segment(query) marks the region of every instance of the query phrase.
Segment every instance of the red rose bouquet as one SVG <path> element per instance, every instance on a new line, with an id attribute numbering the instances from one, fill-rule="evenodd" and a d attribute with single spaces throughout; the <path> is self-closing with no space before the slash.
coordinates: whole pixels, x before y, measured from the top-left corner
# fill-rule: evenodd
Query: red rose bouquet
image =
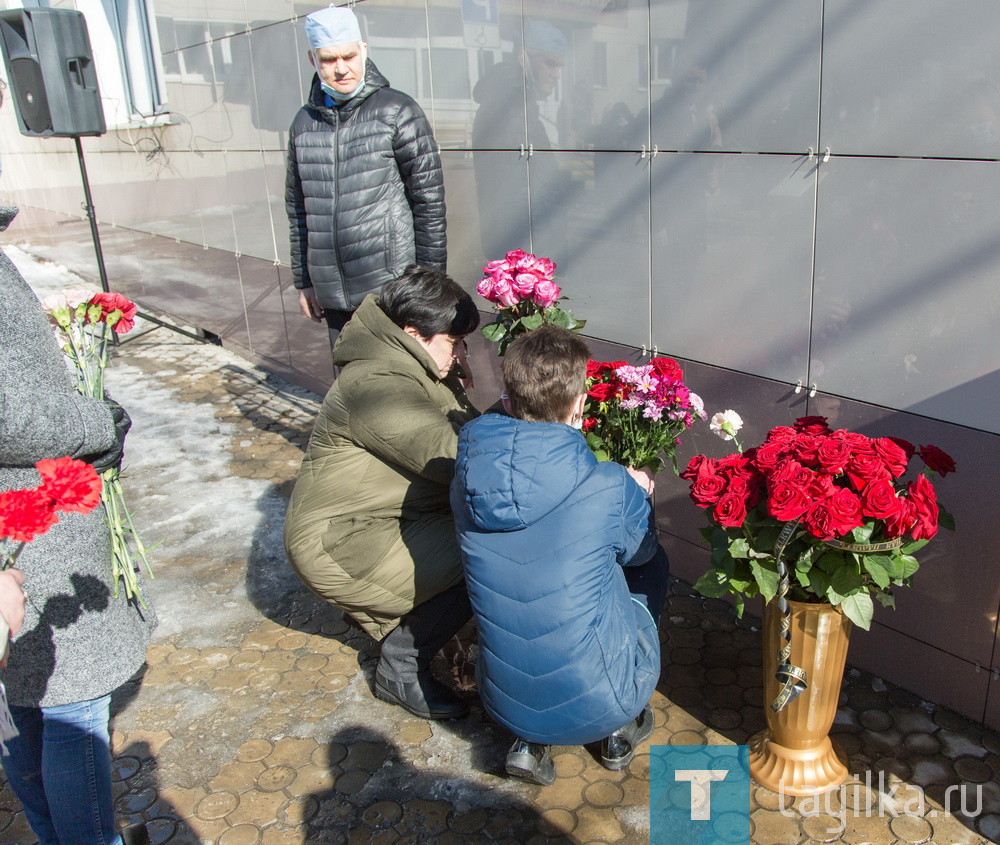
<path id="1" fill-rule="evenodd" d="M 113 335 L 125 334 L 133 328 L 137 306 L 121 294 L 113 292 L 97 292 L 77 289 L 51 295 L 42 300 L 42 304 L 55 327 L 57 340 L 71 363 L 77 379 L 78 390 L 86 397 L 105 399 L 104 376 Z M 120 578 L 127 599 L 136 598 L 144 608 L 145 603 L 139 593 L 135 567 L 141 562 L 145 566 L 149 576 L 153 577 L 146 550 L 136 530 L 132 516 L 126 504 L 118 467 L 102 473 L 101 499 L 105 505 L 112 544 L 112 574 L 116 598 Z"/>
<path id="2" fill-rule="evenodd" d="M 929 475 L 954 472 L 955 462 L 934 445 L 917 448 L 902 439 L 886 437 L 871 438 L 851 431 L 830 429 L 824 417 L 802 417 L 792 425 L 772 428 L 761 445 L 717 460 L 698 454 L 680 475 L 690 482 L 691 501 L 706 511 L 711 525 L 702 534 L 712 545 L 711 567 L 694 585 L 705 596 L 735 595 L 738 614 L 742 613 L 745 597 L 760 595 L 768 602 L 779 593 L 779 574 L 787 573 L 787 598 L 807 602 L 827 602 L 840 608 L 853 623 L 868 630 L 874 612 L 873 597 L 885 606 L 894 607 L 893 586 L 908 585 L 919 566 L 914 554 L 937 534 L 939 525 L 954 529 L 953 518 L 939 505 Z M 727 440 L 735 433 L 726 412 L 713 417 L 721 422 L 712 428 Z M 921 459 L 925 471 L 907 480 L 905 476 L 914 455 Z"/>
<path id="3" fill-rule="evenodd" d="M 682 371 L 677 362 L 669 358 L 655 357 L 647 365 L 631 366 L 624 361 L 610 362 L 589 361 L 587 369 L 587 402 L 584 409 L 583 428 L 588 444 L 599 460 L 608 460 L 638 469 L 648 468 L 655 474 L 663 468 L 663 454 L 673 461 L 676 472 L 675 448 L 681 433 L 691 426 L 696 417 L 705 418 L 703 401 L 684 384 Z"/>
<path id="4" fill-rule="evenodd" d="M 567 298 L 560 296 L 561 290 L 553 281 L 556 265 L 551 259 L 537 256 L 518 249 L 507 253 L 504 259 L 489 262 L 483 269 L 484 276 L 477 287 L 477 292 L 493 304 L 497 313 L 494 321 L 481 329 L 484 337 L 499 344 L 498 355 L 504 355 L 507 347 L 517 336 L 546 324 L 557 325 L 572 331 L 578 331 L 584 327 L 585 321 L 576 319 L 572 313 L 555 305 L 558 300 Z"/>

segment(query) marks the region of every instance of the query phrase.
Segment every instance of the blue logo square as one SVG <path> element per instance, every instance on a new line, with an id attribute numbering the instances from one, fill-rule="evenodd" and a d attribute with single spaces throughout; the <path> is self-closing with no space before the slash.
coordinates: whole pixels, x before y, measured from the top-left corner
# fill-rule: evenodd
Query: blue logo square
<path id="1" fill-rule="evenodd" d="M 696 745 L 651 746 L 650 822 L 650 845 L 742 845 L 753 842 L 754 825 L 749 815 L 758 807 L 752 799 L 756 784 L 742 766 L 740 758 L 746 746 Z"/>

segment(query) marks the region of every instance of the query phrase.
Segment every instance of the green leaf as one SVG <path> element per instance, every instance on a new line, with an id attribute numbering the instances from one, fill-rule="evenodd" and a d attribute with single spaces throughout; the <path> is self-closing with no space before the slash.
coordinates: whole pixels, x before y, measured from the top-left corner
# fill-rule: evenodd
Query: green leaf
<path id="1" fill-rule="evenodd" d="M 807 571 L 813 567 L 812 550 L 811 548 L 807 548 L 797 557 L 795 564 L 795 569 L 799 571 Z"/>
<path id="2" fill-rule="evenodd" d="M 809 586 L 811 591 L 817 596 L 822 598 L 826 598 L 830 585 L 830 576 L 826 573 L 817 567 L 813 567 L 808 574 L 810 582 Z"/>
<path id="3" fill-rule="evenodd" d="M 530 331 L 539 328 L 545 321 L 541 313 L 535 313 L 521 318 L 519 322 L 524 328 L 526 330 Z"/>
<path id="4" fill-rule="evenodd" d="M 597 434 L 589 431 L 585 436 L 588 447 L 593 451 L 603 447 L 603 439 Z"/>
<path id="5" fill-rule="evenodd" d="M 763 566 L 755 559 L 750 559 L 750 567 L 761 594 L 765 602 L 770 601 L 776 595 L 778 586 L 778 574 L 776 569 L 772 570 Z"/>
<path id="6" fill-rule="evenodd" d="M 598 462 L 606 462 L 610 460 L 608 453 L 602 449 L 592 451 Z"/>
<path id="7" fill-rule="evenodd" d="M 698 530 L 704 540 L 709 543 L 712 541 L 713 533 L 713 527 L 709 526 L 706 526 Z"/>
<path id="8" fill-rule="evenodd" d="M 954 531 L 956 527 L 954 516 L 942 506 L 938 503 L 939 514 L 938 523 L 940 527 L 952 531 Z"/>
<path id="9" fill-rule="evenodd" d="M 875 598 L 885 607 L 895 610 L 895 597 L 891 593 L 875 592 Z"/>
<path id="10" fill-rule="evenodd" d="M 815 563 L 816 567 L 831 575 L 841 569 L 845 565 L 844 553 L 837 551 L 827 551 L 820 556 Z"/>
<path id="11" fill-rule="evenodd" d="M 728 579 L 725 574 L 716 570 L 710 570 L 702 575 L 693 585 L 696 590 L 703 595 L 710 598 L 718 598 L 726 595 L 729 591 Z"/>
<path id="12" fill-rule="evenodd" d="M 854 541 L 858 543 L 869 543 L 874 526 L 873 524 L 864 524 L 853 529 L 852 534 Z"/>
<path id="13" fill-rule="evenodd" d="M 740 537 L 732 540 L 729 546 L 729 552 L 732 557 L 744 559 L 748 557 L 750 551 L 748 541 L 744 538 Z"/>
<path id="14" fill-rule="evenodd" d="M 870 595 L 865 591 L 861 591 L 845 598 L 839 605 L 846 616 L 856 625 L 865 630 L 869 630 L 874 611 L 874 606 Z"/>
<path id="15" fill-rule="evenodd" d="M 908 578 L 915 574 L 919 567 L 919 563 L 916 558 L 909 555 L 901 555 L 900 560 L 902 573 L 899 577 L 904 578 Z"/>
<path id="16" fill-rule="evenodd" d="M 924 539 L 916 540 L 904 545 L 900 549 L 901 554 L 911 555 L 925 546 L 930 541 L 925 538 Z"/>
<path id="17" fill-rule="evenodd" d="M 831 587 L 840 594 L 845 596 L 862 587 L 864 583 L 860 570 L 856 567 L 856 563 L 843 566 L 832 574 L 831 581 Z"/>
<path id="18" fill-rule="evenodd" d="M 492 323 L 481 328 L 481 333 L 489 340 L 493 342 L 499 342 L 507 332 L 507 327 L 502 323 Z"/>
<path id="19" fill-rule="evenodd" d="M 880 588 L 885 588 L 889 586 L 890 582 L 890 578 L 885 566 L 880 561 L 889 559 L 876 556 L 865 556 L 863 563 L 865 570 Z"/>

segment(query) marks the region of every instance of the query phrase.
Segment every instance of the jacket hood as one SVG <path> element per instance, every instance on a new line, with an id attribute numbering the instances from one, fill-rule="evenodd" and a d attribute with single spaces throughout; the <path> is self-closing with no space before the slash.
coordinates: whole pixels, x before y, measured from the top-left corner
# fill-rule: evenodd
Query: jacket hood
<path id="1" fill-rule="evenodd" d="M 351 99 L 339 107 L 331 107 L 326 105 L 326 96 L 322 89 L 318 74 L 314 73 L 312 80 L 308 101 L 308 105 L 323 114 L 331 114 L 336 111 L 345 114 L 352 112 L 366 99 L 381 88 L 389 87 L 389 83 L 369 57 L 366 64 L 364 87 L 357 97 Z"/>
<path id="2" fill-rule="evenodd" d="M 539 521 L 563 503 L 580 485 L 598 464 L 580 433 L 568 425 L 560 423 L 532 422 L 497 414 L 487 414 L 467 424 L 460 434 L 456 474 L 464 494 L 464 502 L 459 503 L 474 526 L 485 531 L 504 532 L 522 529 Z"/>
<path id="3" fill-rule="evenodd" d="M 441 380 L 437 366 L 426 350 L 415 340 L 389 319 L 379 306 L 377 295 L 371 293 L 363 301 L 340 334 L 335 345 L 333 354 L 335 366 L 343 367 L 353 361 L 374 360 L 384 360 L 388 357 L 414 359 L 436 382 Z"/>
<path id="4" fill-rule="evenodd" d="M 473 98 L 478 104 L 494 106 L 516 101 L 523 102 L 525 85 L 524 74 L 521 68 L 515 61 L 505 60 L 494 67 L 480 78 L 473 90 Z"/>

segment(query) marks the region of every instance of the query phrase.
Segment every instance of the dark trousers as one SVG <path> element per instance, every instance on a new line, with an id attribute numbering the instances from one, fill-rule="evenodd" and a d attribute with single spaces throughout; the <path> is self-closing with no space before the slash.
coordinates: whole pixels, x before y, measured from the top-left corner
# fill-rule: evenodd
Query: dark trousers
<path id="1" fill-rule="evenodd" d="M 324 316 L 328 327 L 331 351 L 340 333 L 343 328 L 353 315 L 353 312 L 324 308 Z"/>
<path id="2" fill-rule="evenodd" d="M 657 543 L 653 555 L 646 563 L 639 565 L 630 565 L 622 568 L 632 597 L 645 605 L 658 626 L 668 587 L 669 563 L 667 554 L 663 547 Z"/>
<path id="3" fill-rule="evenodd" d="M 418 674 L 429 671 L 431 661 L 436 654 L 472 617 L 472 610 L 464 581 L 417 606 L 403 618 L 397 628 L 382 640 L 379 672 L 388 680 L 404 683 L 415 682 Z"/>

